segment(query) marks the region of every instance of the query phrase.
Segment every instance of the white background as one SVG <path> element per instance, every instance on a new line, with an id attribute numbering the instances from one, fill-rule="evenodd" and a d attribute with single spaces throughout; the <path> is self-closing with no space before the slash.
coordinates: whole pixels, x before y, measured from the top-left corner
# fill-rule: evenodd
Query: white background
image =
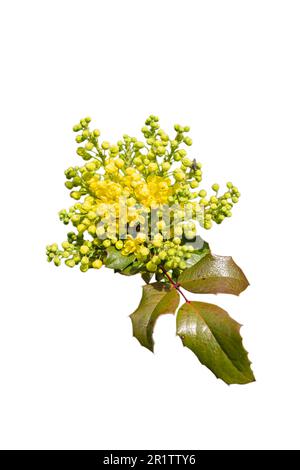
<path id="1" fill-rule="evenodd" d="M 300 326 L 299 291 L 299 206 L 298 202 L 300 98 L 300 6 L 298 1 L 190 1 L 91 1 L 12 1 L 2 3 L 0 20 L 1 50 L 1 283 L 0 354 L 0 448 L 52 449 L 222 449 L 299 448 L 299 330 Z M 136 136 L 149 113 L 158 114 L 167 131 L 176 122 L 191 126 L 194 144 L 190 153 L 204 163 L 204 185 L 231 180 L 241 189 L 242 197 L 232 219 L 204 234 L 217 254 L 232 255 L 248 276 L 252 286 L 238 298 L 224 295 L 202 297 L 207 301 L 217 302 L 241 323 L 245 347 L 249 350 L 257 382 L 246 386 L 228 386 L 216 379 L 176 337 L 174 318 L 169 314 L 157 322 L 155 356 L 142 347 L 132 337 L 129 315 L 140 301 L 141 280 L 114 275 L 109 269 L 84 273 L 64 267 L 59 269 L 45 262 L 44 248 L 47 243 L 64 240 L 67 228 L 58 221 L 57 210 L 72 204 L 64 185 L 64 168 L 79 162 L 71 126 L 88 114 L 107 140 L 115 141 L 125 132 Z"/>

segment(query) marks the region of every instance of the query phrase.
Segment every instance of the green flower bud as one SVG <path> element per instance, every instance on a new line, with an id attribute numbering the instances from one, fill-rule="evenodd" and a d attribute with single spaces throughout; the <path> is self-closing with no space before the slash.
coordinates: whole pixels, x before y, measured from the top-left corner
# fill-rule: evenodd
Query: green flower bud
<path id="1" fill-rule="evenodd" d="M 79 156 L 83 157 L 85 154 L 86 153 L 84 148 L 82 147 L 78 147 L 76 151 L 76 152 Z"/>
<path id="2" fill-rule="evenodd" d="M 143 147 L 145 146 L 143 142 L 138 141 L 135 143 L 135 147 L 139 149 L 145 148 Z"/>
<path id="3" fill-rule="evenodd" d="M 138 166 L 142 164 L 142 159 L 140 157 L 136 157 L 133 159 L 133 163 Z"/>
<path id="4" fill-rule="evenodd" d="M 78 200 L 81 198 L 81 193 L 78 191 L 72 191 L 70 194 L 70 195 L 73 199 Z"/>
<path id="5" fill-rule="evenodd" d="M 167 252 L 165 251 L 161 251 L 158 255 L 161 260 L 165 260 L 167 256 Z"/>
<path id="6" fill-rule="evenodd" d="M 72 189 L 74 185 L 72 181 L 67 181 L 66 180 L 65 185 L 67 189 Z"/>
<path id="7" fill-rule="evenodd" d="M 94 269 L 100 269 L 103 263 L 102 262 L 100 259 L 96 259 L 98 260 L 93 261 L 92 265 Z"/>
<path id="8" fill-rule="evenodd" d="M 75 266 L 75 261 L 72 259 L 68 259 L 70 260 L 66 260 L 65 263 L 68 267 L 72 267 L 71 268 Z"/>
<path id="9" fill-rule="evenodd" d="M 95 145 L 91 142 L 87 142 L 87 144 L 85 146 L 86 150 L 91 151 L 89 150 L 93 150 L 94 146 Z"/>
<path id="10" fill-rule="evenodd" d="M 170 167 L 171 169 L 171 164 L 169 162 L 165 162 L 163 163 L 162 164 L 162 170 L 166 172 L 169 171 Z"/>
<path id="11" fill-rule="evenodd" d="M 191 138 L 187 137 L 184 138 L 184 143 L 189 146 L 191 146 L 193 142 Z"/>
<path id="12" fill-rule="evenodd" d="M 146 265 L 146 269 L 150 272 L 155 272 L 157 269 L 157 265 L 153 263 L 150 260 Z"/>
<path id="13" fill-rule="evenodd" d="M 184 159 L 183 157 L 182 164 L 185 165 L 186 167 L 190 167 L 192 165 L 192 161 L 188 158 L 186 156 Z"/>
<path id="14" fill-rule="evenodd" d="M 78 176 L 77 176 L 73 178 L 72 183 L 73 181 L 73 186 L 76 187 L 80 185 L 81 185 L 82 181 L 80 177 Z"/>
<path id="15" fill-rule="evenodd" d="M 176 152 L 174 155 L 174 160 L 177 161 L 181 161 L 182 157 L 179 152 Z"/>
<path id="16" fill-rule="evenodd" d="M 154 172 L 157 171 L 158 167 L 156 163 L 152 162 L 153 163 L 149 163 L 148 169 L 150 172 Z"/>
<path id="17" fill-rule="evenodd" d="M 83 233 L 86 229 L 87 228 L 86 225 L 85 225 L 81 223 L 81 225 L 80 223 L 77 227 L 77 229 L 79 233 Z"/>
<path id="18" fill-rule="evenodd" d="M 110 147 L 110 143 L 106 141 L 102 142 L 102 145 L 101 145 L 104 150 L 108 150 Z"/>
<path id="19" fill-rule="evenodd" d="M 185 178 L 185 173 L 184 175 L 183 171 L 179 170 L 175 171 L 174 172 L 174 177 L 176 181 L 183 181 Z"/>
<path id="20" fill-rule="evenodd" d="M 112 145 L 110 148 L 110 150 L 111 154 L 115 154 L 114 155 L 119 153 L 119 147 L 115 145 Z"/>
<path id="21" fill-rule="evenodd" d="M 95 235 L 96 233 L 96 226 L 92 224 L 92 226 L 91 224 L 88 228 L 88 233 L 92 235 Z"/>
<path id="22" fill-rule="evenodd" d="M 172 269 L 173 265 L 172 261 L 167 261 L 164 265 L 164 267 L 167 271 L 171 269 Z"/>
<path id="23" fill-rule="evenodd" d="M 89 268 L 88 264 L 81 264 L 80 268 L 81 272 L 87 272 Z"/>
<path id="24" fill-rule="evenodd" d="M 89 251 L 89 250 L 88 246 L 84 245 L 83 244 L 80 248 L 80 253 L 84 255 L 88 253 Z"/>

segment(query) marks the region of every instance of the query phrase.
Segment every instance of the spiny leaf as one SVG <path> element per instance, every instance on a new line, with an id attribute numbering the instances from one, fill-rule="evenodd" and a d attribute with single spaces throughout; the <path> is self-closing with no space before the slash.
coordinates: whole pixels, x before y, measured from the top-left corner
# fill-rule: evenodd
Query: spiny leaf
<path id="1" fill-rule="evenodd" d="M 153 273 L 151 273 L 147 271 L 143 272 L 141 274 L 142 279 L 147 283 L 145 284 L 149 284 L 153 276 Z"/>
<path id="2" fill-rule="evenodd" d="M 129 265 L 124 269 L 121 272 L 120 270 L 120 274 L 126 275 L 129 276 L 134 275 L 142 271 L 141 270 L 143 267 L 144 269 L 144 263 L 142 263 L 139 261 L 135 261 Z"/>
<path id="3" fill-rule="evenodd" d="M 179 303 L 179 294 L 175 289 L 165 284 L 158 282 L 157 282 L 143 286 L 143 291 L 142 298 L 138 307 L 130 316 L 131 318 L 133 329 L 133 335 L 137 338 L 141 345 L 153 352 L 154 343 L 153 338 L 153 332 L 156 320 L 160 315 L 170 313 L 175 313 Z"/>
<path id="4" fill-rule="evenodd" d="M 181 338 L 184 345 L 192 350 L 198 358 L 200 362 L 206 366 L 219 378 L 228 384 L 244 384 L 255 381 L 246 350 L 244 349 L 240 332 L 241 325 L 231 318 L 226 311 L 215 305 L 201 302 L 192 302 L 184 304 L 179 310 L 177 317 L 177 333 Z"/>
<path id="5" fill-rule="evenodd" d="M 105 260 L 105 266 L 112 269 L 119 270 L 123 270 L 132 263 L 135 258 L 135 255 L 124 256 L 121 252 L 114 247 L 108 247 L 106 251 L 107 251 L 107 256 Z"/>
<path id="6" fill-rule="evenodd" d="M 191 254 L 191 257 L 185 261 L 187 268 L 188 268 L 194 265 L 198 262 L 205 256 L 210 253 L 210 249 L 208 243 L 206 242 L 204 242 L 202 247 L 203 248 L 194 250 Z"/>
<path id="7" fill-rule="evenodd" d="M 210 293 L 214 294 L 219 293 L 225 293 L 239 295 L 242 291 L 246 289 L 249 283 L 243 272 L 236 264 L 231 257 L 225 256 L 218 256 L 208 253 L 199 261 L 191 267 L 183 271 L 178 280 L 179 283 L 188 291 L 196 293 Z"/>

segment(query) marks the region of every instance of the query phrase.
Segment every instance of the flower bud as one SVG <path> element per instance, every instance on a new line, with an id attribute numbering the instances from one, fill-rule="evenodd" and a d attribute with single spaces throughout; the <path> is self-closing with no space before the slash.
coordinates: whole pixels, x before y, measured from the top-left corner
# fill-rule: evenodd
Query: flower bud
<path id="1" fill-rule="evenodd" d="M 80 248 L 80 253 L 84 255 L 88 253 L 89 251 L 89 250 L 88 246 L 84 245 L 83 244 Z"/>
<path id="2" fill-rule="evenodd" d="M 100 259 L 96 259 L 98 260 L 93 261 L 92 265 L 94 269 L 100 269 L 103 263 L 102 262 Z"/>
<path id="3" fill-rule="evenodd" d="M 110 147 L 110 143 L 106 141 L 103 141 L 101 146 L 103 146 L 101 147 L 105 150 L 108 150 Z"/>

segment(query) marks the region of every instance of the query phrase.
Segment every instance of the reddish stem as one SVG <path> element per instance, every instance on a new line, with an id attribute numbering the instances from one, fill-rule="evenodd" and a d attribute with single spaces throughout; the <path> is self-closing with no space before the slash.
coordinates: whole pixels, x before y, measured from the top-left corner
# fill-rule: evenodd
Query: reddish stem
<path id="1" fill-rule="evenodd" d="M 190 302 L 186 297 L 185 295 L 180 288 L 180 284 L 175 282 L 174 281 L 168 273 L 162 266 L 161 268 L 165 276 L 169 281 L 174 288 L 181 294 L 186 302 L 186 303 L 190 303 Z"/>

